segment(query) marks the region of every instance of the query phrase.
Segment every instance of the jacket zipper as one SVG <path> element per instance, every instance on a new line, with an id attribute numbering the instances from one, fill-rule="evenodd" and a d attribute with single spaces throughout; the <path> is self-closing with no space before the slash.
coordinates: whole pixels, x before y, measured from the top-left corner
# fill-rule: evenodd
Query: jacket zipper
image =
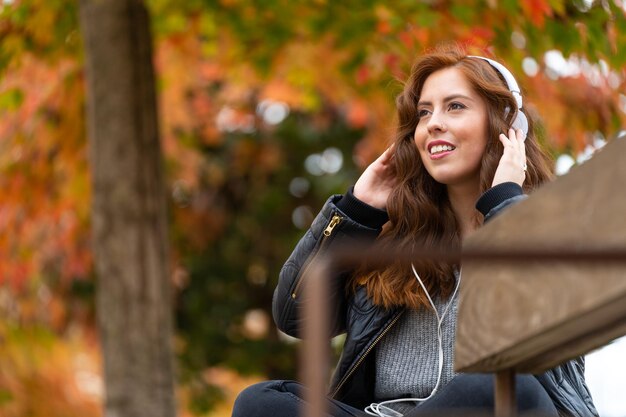
<path id="1" fill-rule="evenodd" d="M 402 311 L 397 314 L 387 326 L 367 349 L 364 353 L 359 359 L 348 371 L 340 381 L 335 388 L 329 397 L 334 398 L 343 386 L 352 375 L 365 359 L 371 351 L 393 326 L 399 319 L 403 313 Z"/>
<path id="2" fill-rule="evenodd" d="M 321 251 L 328 239 L 332 234 L 335 228 L 344 218 L 336 214 L 332 216 L 331 220 L 323 232 L 322 240 L 319 247 L 317 251 L 308 261 L 301 274 L 291 295 L 293 299 L 297 298 L 300 287 L 303 280 L 302 279 L 305 275 L 309 267 Z"/>

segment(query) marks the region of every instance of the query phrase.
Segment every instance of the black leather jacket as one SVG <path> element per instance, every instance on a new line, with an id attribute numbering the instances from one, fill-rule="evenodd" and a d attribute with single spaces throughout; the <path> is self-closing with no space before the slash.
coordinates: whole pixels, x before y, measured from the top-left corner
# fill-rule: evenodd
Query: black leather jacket
<path id="1" fill-rule="evenodd" d="M 384 309 L 374 305 L 367 296 L 364 287 L 346 297 L 345 286 L 349 271 L 330 277 L 330 314 L 332 337 L 347 332 L 341 356 L 334 373 L 329 391 L 331 397 L 355 407 L 362 409 L 374 401 L 375 371 L 375 355 L 371 353 L 378 343 L 398 320 L 404 309 Z M 273 301 L 273 317 L 279 329 L 289 335 L 298 337 L 301 326 L 301 277 L 313 258 L 333 249 L 334 244 L 349 244 L 351 239 L 375 239 L 380 231 L 381 222 L 371 227 L 355 221 L 349 206 L 344 203 L 348 200 L 357 201 L 349 191 L 346 196 L 337 195 L 330 197 L 282 268 Z M 598 415 L 584 379 L 584 361 L 582 357 L 567 362 L 536 377 L 548 392 L 562 416 L 586 417 Z M 525 197 L 519 187 L 512 187 L 508 185 L 494 187 L 482 196 L 477 206 L 485 215 L 486 221 L 510 204 Z"/>

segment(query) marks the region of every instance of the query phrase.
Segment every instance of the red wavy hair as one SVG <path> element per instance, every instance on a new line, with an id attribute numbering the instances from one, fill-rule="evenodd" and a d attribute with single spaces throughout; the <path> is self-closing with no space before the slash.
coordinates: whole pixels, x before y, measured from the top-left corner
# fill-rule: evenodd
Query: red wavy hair
<path id="1" fill-rule="evenodd" d="M 397 185 L 388 198 L 387 207 L 389 220 L 378 239 L 382 245 L 408 250 L 425 245 L 440 248 L 458 249 L 461 243 L 459 225 L 452 210 L 445 185 L 437 182 L 429 175 L 422 162 L 414 141 L 414 132 L 419 120 L 417 106 L 423 86 L 427 78 L 436 71 L 453 67 L 459 69 L 488 106 L 488 141 L 480 168 L 480 193 L 484 192 L 491 187 L 494 175 L 504 148 L 498 138 L 500 133 L 508 132 L 516 113 L 505 109 L 517 109 L 517 105 L 502 76 L 484 60 L 469 57 L 459 45 L 447 45 L 417 59 L 403 88 L 396 100 L 398 123 L 396 131 L 393 161 L 398 178 Z M 398 306 L 417 308 L 429 305 L 426 297 L 407 264 L 395 262 L 382 269 L 373 269 L 365 265 L 355 274 L 349 285 L 352 290 L 363 284 L 375 304 L 388 308 Z M 525 143 L 528 169 L 524 186 L 525 191 L 529 192 L 553 177 L 548 157 L 538 144 L 534 129 L 534 118 L 525 111 L 529 124 L 529 131 Z M 454 272 L 456 265 L 429 260 L 416 259 L 414 265 L 431 296 L 450 297 L 455 285 Z M 482 224 L 482 216 L 477 210 L 475 220 L 477 225 Z"/>

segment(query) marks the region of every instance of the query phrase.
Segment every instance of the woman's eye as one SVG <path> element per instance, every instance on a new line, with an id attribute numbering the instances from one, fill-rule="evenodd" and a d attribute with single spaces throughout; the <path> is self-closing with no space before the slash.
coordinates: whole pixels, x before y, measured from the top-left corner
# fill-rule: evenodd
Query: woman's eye
<path id="1" fill-rule="evenodd" d="M 429 111 L 425 109 L 420 109 L 422 110 L 418 110 L 418 116 L 421 118 L 427 116 L 429 113 Z"/>
<path id="2" fill-rule="evenodd" d="M 456 102 L 452 102 L 449 107 L 452 110 L 457 110 L 466 108 L 466 106 L 461 103 Z"/>

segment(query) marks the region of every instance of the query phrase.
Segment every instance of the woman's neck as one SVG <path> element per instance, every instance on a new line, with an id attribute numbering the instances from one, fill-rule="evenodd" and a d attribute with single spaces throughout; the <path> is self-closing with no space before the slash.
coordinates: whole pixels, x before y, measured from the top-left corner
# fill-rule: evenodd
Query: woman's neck
<path id="1" fill-rule="evenodd" d="M 477 229 L 475 204 L 479 196 L 479 190 L 477 186 L 473 184 L 472 185 L 454 186 L 447 186 L 449 200 L 453 211 L 458 222 L 462 240 L 470 234 Z"/>

